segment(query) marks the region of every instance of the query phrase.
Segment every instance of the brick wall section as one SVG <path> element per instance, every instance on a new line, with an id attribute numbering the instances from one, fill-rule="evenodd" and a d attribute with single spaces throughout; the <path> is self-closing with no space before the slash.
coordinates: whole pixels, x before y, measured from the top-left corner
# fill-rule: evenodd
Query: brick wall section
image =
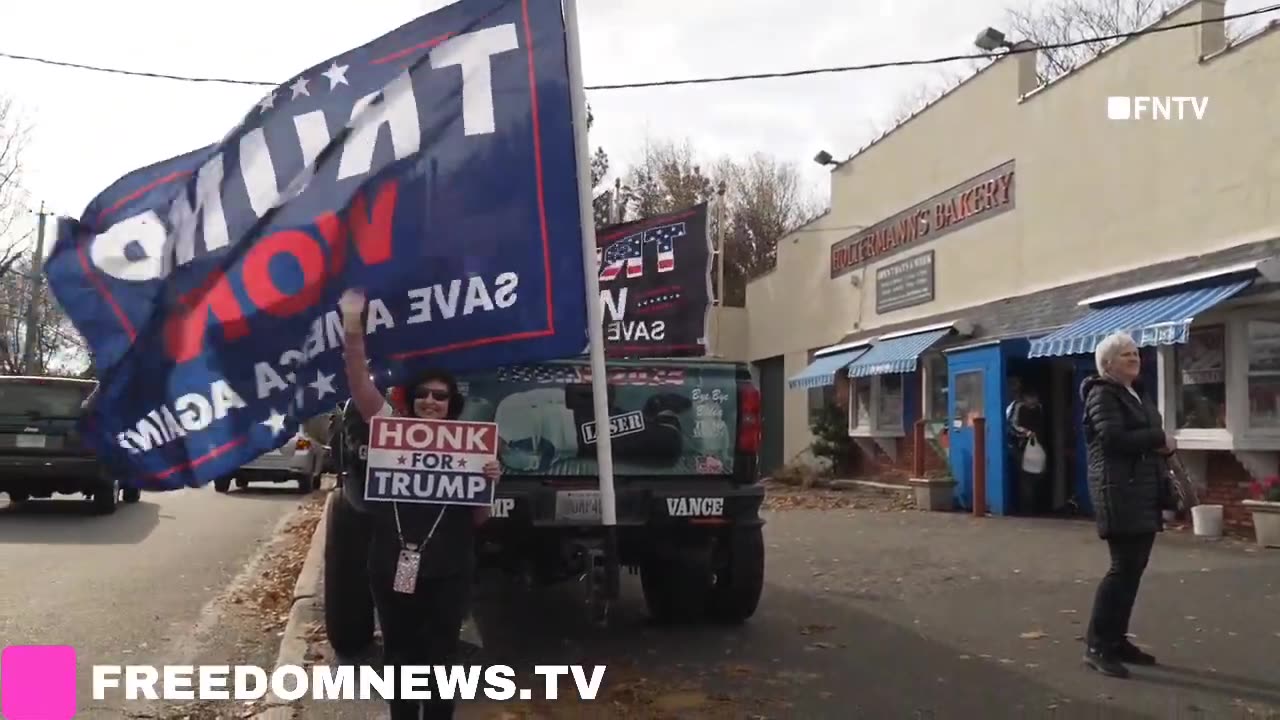
<path id="1" fill-rule="evenodd" d="M 1253 538 L 1252 514 L 1241 504 L 1242 500 L 1250 498 L 1249 491 L 1253 480 L 1231 452 L 1208 452 L 1206 466 L 1207 490 L 1202 493 L 1200 501 L 1205 504 L 1220 504 L 1224 506 L 1224 532 L 1228 534 Z"/>
<path id="2" fill-rule="evenodd" d="M 897 460 L 890 458 L 880 447 L 875 447 L 873 455 L 865 452 L 862 445 L 855 442 L 852 449 L 853 459 L 852 467 L 855 474 L 860 477 L 874 477 L 879 480 L 886 481 L 899 480 L 905 483 L 912 473 L 914 457 L 914 443 L 910 437 L 894 439 L 897 449 Z M 926 442 L 925 451 L 925 471 L 948 469 L 947 464 L 930 444 Z"/>

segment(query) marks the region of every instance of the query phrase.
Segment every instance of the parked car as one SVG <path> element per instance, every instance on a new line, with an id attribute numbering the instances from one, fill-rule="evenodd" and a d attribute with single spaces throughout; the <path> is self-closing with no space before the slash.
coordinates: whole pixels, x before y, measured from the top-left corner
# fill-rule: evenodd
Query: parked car
<path id="1" fill-rule="evenodd" d="M 98 513 L 114 513 L 119 500 L 129 503 L 138 502 L 141 494 L 138 488 L 122 488 L 118 478 L 108 477 L 94 453 L 81 438 L 77 426 L 86 403 L 96 386 L 96 381 L 68 378 L 19 376 L 0 376 L 0 492 L 7 493 L 12 502 L 20 503 L 32 498 L 49 498 L 57 494 L 84 494 Z"/>
<path id="2" fill-rule="evenodd" d="M 252 482 L 264 482 L 279 483 L 296 482 L 300 492 L 306 493 L 318 489 L 321 483 L 327 447 L 313 442 L 304 432 L 298 432 L 291 440 L 281 447 L 263 454 L 241 467 L 234 473 L 214 480 L 215 491 L 223 493 L 228 492 L 234 479 L 237 488 L 245 488 Z"/>

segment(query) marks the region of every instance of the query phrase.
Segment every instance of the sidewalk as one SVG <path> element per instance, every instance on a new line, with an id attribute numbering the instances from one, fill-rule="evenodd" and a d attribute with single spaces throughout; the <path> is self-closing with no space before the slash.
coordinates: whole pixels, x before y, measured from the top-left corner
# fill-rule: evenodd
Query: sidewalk
<path id="1" fill-rule="evenodd" d="M 1162 668 L 1137 670 L 1129 681 L 1106 679 L 1081 668 L 1081 636 L 1096 584 L 1107 565 L 1106 549 L 1089 522 L 976 518 L 959 514 L 857 509 L 824 502 L 821 510 L 795 509 L 768 513 L 767 585 L 759 613 L 743 628 L 658 629 L 648 626 L 636 578 L 627 577 L 613 627 L 603 633 L 587 627 L 569 589 L 530 595 L 506 590 L 489 594 L 477 606 L 487 646 L 482 663 L 607 663 L 606 700 L 575 707 L 560 701 L 538 715 L 525 703 L 462 703 L 458 717 L 782 718 L 917 717 L 1263 718 L 1280 714 L 1280 551 L 1259 549 L 1235 540 L 1207 541 L 1175 532 L 1159 538 L 1133 617 L 1135 639 L 1161 657 Z M 378 718 L 386 709 L 380 702 L 308 702 L 297 718 Z"/>

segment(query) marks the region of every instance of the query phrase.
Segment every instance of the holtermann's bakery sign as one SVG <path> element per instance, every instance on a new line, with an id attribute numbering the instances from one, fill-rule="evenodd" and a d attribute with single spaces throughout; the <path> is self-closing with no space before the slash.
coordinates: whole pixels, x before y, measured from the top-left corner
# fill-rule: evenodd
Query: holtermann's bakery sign
<path id="1" fill-rule="evenodd" d="M 1011 160 L 893 216 L 833 245 L 830 252 L 831 277 L 836 278 L 861 265 L 872 262 L 917 243 L 935 239 L 945 234 L 998 215 L 1013 208 L 1015 195 L 1015 162 Z"/>

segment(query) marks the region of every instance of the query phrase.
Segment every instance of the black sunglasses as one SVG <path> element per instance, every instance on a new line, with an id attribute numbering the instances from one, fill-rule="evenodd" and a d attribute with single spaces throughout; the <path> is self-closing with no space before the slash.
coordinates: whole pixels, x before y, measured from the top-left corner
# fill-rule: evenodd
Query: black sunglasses
<path id="1" fill-rule="evenodd" d="M 441 402 L 448 401 L 450 398 L 450 392 L 446 390 L 415 390 L 414 395 L 414 399 L 420 399 L 428 397 L 434 400 Z"/>

